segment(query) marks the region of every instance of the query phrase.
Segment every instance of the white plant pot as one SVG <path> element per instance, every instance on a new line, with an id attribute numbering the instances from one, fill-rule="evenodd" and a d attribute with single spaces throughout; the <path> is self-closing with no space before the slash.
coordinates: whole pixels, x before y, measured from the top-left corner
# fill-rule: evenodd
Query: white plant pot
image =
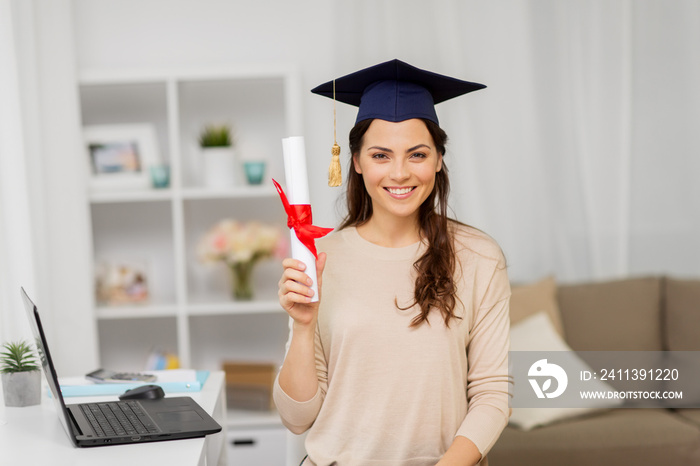
<path id="1" fill-rule="evenodd" d="M 203 176 L 204 185 L 213 188 L 225 188 L 234 186 L 236 178 L 236 167 L 235 154 L 233 149 L 229 147 L 216 147 L 212 148 L 202 148 L 202 158 L 204 167 Z"/>
<path id="2" fill-rule="evenodd" d="M 20 407 L 37 405 L 41 403 L 41 374 L 39 370 L 35 371 L 7 373 L 2 373 L 2 383 L 5 406 L 10 407 Z"/>

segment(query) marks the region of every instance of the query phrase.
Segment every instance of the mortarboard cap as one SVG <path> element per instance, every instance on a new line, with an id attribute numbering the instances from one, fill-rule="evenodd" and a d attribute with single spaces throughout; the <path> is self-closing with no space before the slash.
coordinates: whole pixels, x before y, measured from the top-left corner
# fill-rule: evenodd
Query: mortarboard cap
<path id="1" fill-rule="evenodd" d="M 359 107 L 356 123 L 368 119 L 376 118 L 393 122 L 398 122 L 414 118 L 424 118 L 439 124 L 434 105 L 470 92 L 485 88 L 485 85 L 453 78 L 417 68 L 400 60 L 394 59 L 347 75 L 314 88 L 311 92 Z"/>

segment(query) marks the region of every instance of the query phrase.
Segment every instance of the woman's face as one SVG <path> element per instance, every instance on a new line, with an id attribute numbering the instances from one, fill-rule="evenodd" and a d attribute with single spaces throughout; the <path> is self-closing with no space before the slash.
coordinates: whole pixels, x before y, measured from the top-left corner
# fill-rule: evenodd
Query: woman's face
<path id="1" fill-rule="evenodd" d="M 437 151 L 433 140 L 424 122 L 418 119 L 412 119 L 399 122 L 391 122 L 374 119 L 364 135 L 360 152 L 353 159 L 355 171 L 362 175 L 366 189 L 372 200 L 373 215 L 390 216 L 404 218 L 417 217 L 419 208 L 434 188 L 436 173 L 442 169 L 442 155 Z"/>

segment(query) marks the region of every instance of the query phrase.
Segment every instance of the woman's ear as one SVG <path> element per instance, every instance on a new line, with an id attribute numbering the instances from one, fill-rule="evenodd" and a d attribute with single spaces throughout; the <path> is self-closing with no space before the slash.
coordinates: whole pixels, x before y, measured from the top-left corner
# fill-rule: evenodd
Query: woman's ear
<path id="1" fill-rule="evenodd" d="M 439 154 L 438 159 L 436 171 L 436 173 L 441 171 L 442 168 L 443 156 L 442 154 Z"/>
<path id="2" fill-rule="evenodd" d="M 358 159 L 359 157 L 359 155 L 353 155 L 352 158 L 354 168 L 356 173 L 358 174 L 362 174 L 361 167 Z"/>

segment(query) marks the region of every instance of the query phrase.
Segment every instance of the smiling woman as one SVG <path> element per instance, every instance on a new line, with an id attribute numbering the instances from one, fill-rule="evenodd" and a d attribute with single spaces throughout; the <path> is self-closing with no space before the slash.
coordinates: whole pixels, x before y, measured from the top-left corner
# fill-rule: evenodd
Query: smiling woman
<path id="1" fill-rule="evenodd" d="M 350 135 L 352 166 L 347 183 L 347 214 L 338 231 L 318 241 L 319 258 L 317 264 L 319 303 L 310 303 L 309 277 L 298 261 L 286 258 L 279 291 L 280 303 L 293 319 L 289 348 L 274 389 L 275 402 L 285 425 L 296 434 L 308 430 L 305 465 L 336 464 L 340 465 L 395 464 L 418 466 L 487 464 L 486 455 L 507 423 L 509 382 L 507 368 L 509 282 L 501 249 L 488 235 L 446 216 L 450 182 L 444 159 L 447 136 L 439 126 L 433 104 L 484 87 L 477 84 L 437 75 L 395 60 L 336 79 L 339 100 L 361 107 Z M 324 96 L 329 83 L 313 90 Z"/>

